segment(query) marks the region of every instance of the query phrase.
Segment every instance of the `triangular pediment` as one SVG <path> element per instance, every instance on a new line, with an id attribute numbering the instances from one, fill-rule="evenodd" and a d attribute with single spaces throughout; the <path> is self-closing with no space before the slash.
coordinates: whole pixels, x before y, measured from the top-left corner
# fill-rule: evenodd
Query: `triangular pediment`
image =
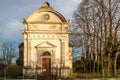
<path id="1" fill-rule="evenodd" d="M 56 47 L 56 46 L 47 41 L 45 42 L 43 42 L 37 45 L 36 48 L 51 48 Z"/>

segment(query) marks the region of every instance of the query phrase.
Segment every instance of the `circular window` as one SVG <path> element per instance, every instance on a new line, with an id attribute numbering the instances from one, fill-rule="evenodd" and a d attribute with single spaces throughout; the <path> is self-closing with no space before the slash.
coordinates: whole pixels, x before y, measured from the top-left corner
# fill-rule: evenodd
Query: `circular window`
<path id="1" fill-rule="evenodd" d="M 44 18 L 45 20 L 49 20 L 50 17 L 49 14 L 44 14 Z"/>

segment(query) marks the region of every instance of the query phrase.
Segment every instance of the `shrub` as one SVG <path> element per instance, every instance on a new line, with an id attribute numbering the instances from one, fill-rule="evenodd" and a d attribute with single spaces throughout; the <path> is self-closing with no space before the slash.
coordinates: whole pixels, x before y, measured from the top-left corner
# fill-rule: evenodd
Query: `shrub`
<path id="1" fill-rule="evenodd" d="M 2 62 L 0 62 L 0 77 L 3 77 L 4 75 L 4 70 L 6 67 L 6 65 Z"/>
<path id="2" fill-rule="evenodd" d="M 17 77 L 21 75 L 22 75 L 22 67 L 18 66 L 14 64 L 10 65 L 6 68 L 7 77 Z"/>

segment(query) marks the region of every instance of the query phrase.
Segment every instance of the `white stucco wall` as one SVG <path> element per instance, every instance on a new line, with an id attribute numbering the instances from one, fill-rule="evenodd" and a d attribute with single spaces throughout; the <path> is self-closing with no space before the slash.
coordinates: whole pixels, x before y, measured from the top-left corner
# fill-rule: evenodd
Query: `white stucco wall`
<path id="1" fill-rule="evenodd" d="M 25 27 L 23 31 L 24 39 L 24 66 L 30 66 L 34 68 L 38 65 L 38 67 L 42 67 L 42 57 L 46 57 L 41 55 L 46 51 L 49 51 L 51 55 L 52 56 L 45 56 L 51 59 L 51 67 L 56 67 L 58 65 L 60 67 L 62 62 L 62 65 L 72 68 L 72 54 L 70 50 L 71 48 L 69 46 L 69 35 L 68 26 L 69 22 L 59 13 L 49 6 L 45 7 L 42 7 L 34 12 L 26 19 L 25 19 L 23 23 L 24 23 Z M 47 14 L 49 18 L 47 19 L 44 18 L 45 14 Z"/>

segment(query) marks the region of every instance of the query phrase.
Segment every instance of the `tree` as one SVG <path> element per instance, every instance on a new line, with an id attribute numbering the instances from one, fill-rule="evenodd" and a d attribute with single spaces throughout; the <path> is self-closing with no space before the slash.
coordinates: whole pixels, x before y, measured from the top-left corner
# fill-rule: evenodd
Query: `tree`
<path id="1" fill-rule="evenodd" d="M 82 3 L 79 4 L 77 9 L 74 13 L 74 17 L 73 21 L 74 21 L 71 27 L 72 34 L 74 34 L 74 38 L 76 36 L 80 36 L 80 40 L 83 51 L 85 55 L 86 61 L 86 67 L 89 65 L 87 64 L 91 62 L 89 61 L 93 61 L 93 66 L 89 66 L 91 67 L 89 69 L 91 73 L 91 68 L 93 73 L 95 70 L 95 63 L 97 63 L 97 69 L 101 69 L 101 73 L 103 74 L 105 69 L 106 71 L 106 75 L 110 76 L 109 75 L 111 71 L 112 73 L 112 69 L 111 69 L 113 66 L 114 75 L 118 74 L 117 73 L 117 59 L 120 52 L 120 42 L 119 44 L 120 38 L 119 36 L 120 32 L 120 0 L 83 0 Z M 97 70 L 98 72 L 100 71 L 98 70 Z M 72 41 L 74 41 L 73 39 Z M 79 42 L 78 40 L 77 42 Z M 76 43 L 75 41 L 74 43 Z"/>
<path id="2" fill-rule="evenodd" d="M 9 64 L 7 65 L 11 64 L 12 60 L 17 56 L 16 49 L 16 47 L 12 44 L 14 43 L 6 42 L 8 43 L 3 43 L 2 46 L 2 56 L 4 63 Z"/>

